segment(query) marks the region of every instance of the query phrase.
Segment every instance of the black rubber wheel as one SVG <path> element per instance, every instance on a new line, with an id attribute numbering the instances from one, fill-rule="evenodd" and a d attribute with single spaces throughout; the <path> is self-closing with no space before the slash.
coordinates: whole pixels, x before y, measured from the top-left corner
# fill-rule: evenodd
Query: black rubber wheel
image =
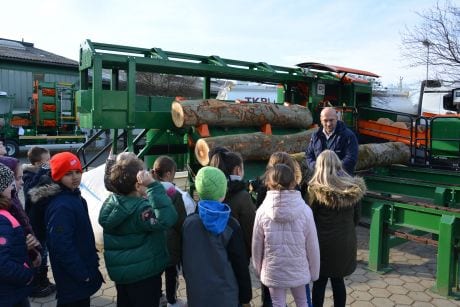
<path id="1" fill-rule="evenodd" d="M 19 153 L 19 146 L 17 142 L 13 140 L 6 140 L 4 145 L 6 149 L 7 153 L 6 154 L 7 156 L 14 157 L 18 155 Z"/>

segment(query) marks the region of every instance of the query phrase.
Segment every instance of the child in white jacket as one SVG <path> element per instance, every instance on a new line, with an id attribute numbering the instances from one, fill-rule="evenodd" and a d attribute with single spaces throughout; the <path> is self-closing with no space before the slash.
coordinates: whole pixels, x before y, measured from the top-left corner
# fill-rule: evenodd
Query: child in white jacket
<path id="1" fill-rule="evenodd" d="M 307 299 L 305 286 L 319 277 L 320 259 L 319 246 L 315 224 L 312 212 L 301 197 L 301 193 L 295 189 L 296 184 L 293 172 L 286 164 L 278 164 L 268 169 L 265 175 L 265 183 L 268 189 L 265 199 L 256 213 L 252 242 L 252 259 L 256 274 L 260 277 L 261 282 L 268 287 L 272 299 L 273 307 L 286 307 L 286 290 L 290 288 L 297 307 L 307 307 Z"/>

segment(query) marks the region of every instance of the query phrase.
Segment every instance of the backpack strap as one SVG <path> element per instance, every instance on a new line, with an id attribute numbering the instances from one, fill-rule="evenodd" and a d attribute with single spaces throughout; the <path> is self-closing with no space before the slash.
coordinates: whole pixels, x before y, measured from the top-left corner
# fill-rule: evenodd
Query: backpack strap
<path id="1" fill-rule="evenodd" d="M 20 226 L 20 224 L 15 217 L 12 216 L 10 212 L 4 209 L 0 209 L 0 215 L 4 216 L 5 218 L 9 220 L 13 228 L 16 228 Z"/>

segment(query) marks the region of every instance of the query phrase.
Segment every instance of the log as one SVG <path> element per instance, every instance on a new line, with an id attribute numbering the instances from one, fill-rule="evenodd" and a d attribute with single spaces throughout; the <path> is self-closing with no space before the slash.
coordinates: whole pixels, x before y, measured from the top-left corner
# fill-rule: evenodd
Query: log
<path id="1" fill-rule="evenodd" d="M 387 143 L 363 144 L 359 146 L 359 152 L 356 170 L 363 170 L 378 166 L 388 166 L 392 164 L 405 164 L 409 162 L 410 156 L 410 148 L 406 144 L 399 142 L 385 142 Z"/>
<path id="2" fill-rule="evenodd" d="M 278 151 L 284 151 L 290 153 L 294 153 L 305 150 L 310 140 L 311 136 L 318 128 L 313 128 L 308 130 L 293 134 L 285 135 L 268 135 L 261 132 L 245 134 L 230 135 L 204 138 L 198 140 L 195 147 L 195 155 L 199 163 L 203 166 L 209 164 L 209 159 L 208 154 L 211 149 L 219 146 L 228 148 L 232 151 L 239 152 L 242 156 L 244 160 L 268 160 L 271 154 Z"/>
<path id="3" fill-rule="evenodd" d="M 408 162 L 410 158 L 410 149 L 406 144 L 399 142 L 386 142 L 388 143 L 363 144 L 359 145 L 358 161 L 355 170 L 363 170 L 378 166 L 387 166 L 393 164 L 404 164 Z M 305 159 L 305 152 L 301 152 L 290 155 L 300 163 Z"/>
<path id="4" fill-rule="evenodd" d="M 211 126 L 232 127 L 239 127 L 260 126 L 267 123 L 273 126 L 279 126 L 288 128 L 299 128 L 308 129 L 312 123 L 312 115 L 308 108 L 294 104 L 285 106 L 285 105 L 262 103 L 239 103 L 229 102 L 213 99 L 207 99 L 203 100 L 174 101 L 171 108 L 173 122 L 178 127 L 197 126 L 202 124 L 206 124 Z"/>

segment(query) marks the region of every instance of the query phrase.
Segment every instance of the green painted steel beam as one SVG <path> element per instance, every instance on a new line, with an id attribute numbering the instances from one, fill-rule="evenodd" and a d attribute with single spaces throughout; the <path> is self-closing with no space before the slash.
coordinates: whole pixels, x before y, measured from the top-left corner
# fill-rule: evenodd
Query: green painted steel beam
<path id="1" fill-rule="evenodd" d="M 385 204 L 378 201 L 376 201 L 370 204 L 371 210 L 371 221 L 370 230 L 369 249 L 369 253 L 368 268 L 373 271 L 381 273 L 387 272 L 392 269 L 389 266 L 389 236 L 386 232 L 384 222 L 388 213 Z"/>
<path id="2" fill-rule="evenodd" d="M 458 262 L 458 255 L 454 252 L 454 248 L 453 244 L 454 240 L 455 228 L 458 224 L 458 220 L 454 217 L 450 215 L 443 215 L 440 222 L 439 229 L 439 241 L 437 263 L 437 271 L 435 284 L 433 289 L 441 295 L 446 296 L 451 296 L 453 286 L 459 286 L 457 285 L 453 285 L 453 279 L 457 279 L 458 271 L 454 270 Z"/>
<path id="3" fill-rule="evenodd" d="M 81 46 L 81 53 L 80 70 L 90 68 L 95 57 L 101 57 L 104 68 L 112 68 L 115 66 L 121 69 L 128 69 L 128 58 L 135 58 L 137 71 L 154 71 L 160 73 L 164 73 L 205 77 L 233 79 L 238 80 L 278 83 L 287 82 L 305 82 L 309 80 L 321 79 L 321 77 L 338 82 L 338 78 L 329 73 L 318 72 L 314 74 L 299 68 L 285 67 L 274 65 L 270 65 L 263 62 L 251 62 L 228 59 L 221 58 L 217 56 L 205 56 L 166 51 L 157 48 L 155 53 L 160 55 L 151 58 L 152 49 L 148 49 L 91 42 L 88 40 Z M 160 54 L 157 50 L 161 50 Z"/>
<path id="4" fill-rule="evenodd" d="M 367 186 L 369 190 L 382 193 L 404 195 L 423 199 L 434 204 L 452 207 L 460 207 L 460 185 L 450 185 L 405 178 L 399 178 L 387 176 L 369 175 L 365 175 L 364 177 Z"/>
<path id="5" fill-rule="evenodd" d="M 460 172 L 434 169 L 430 168 L 410 167 L 399 165 L 393 165 L 389 167 L 381 167 L 375 169 L 376 174 L 401 178 L 421 180 L 427 182 L 455 185 L 460 185 Z"/>
<path id="6" fill-rule="evenodd" d="M 372 203 L 378 201 L 382 202 L 382 199 L 385 204 L 389 204 L 396 208 L 399 208 L 432 215 L 435 216 L 441 216 L 447 212 L 455 217 L 460 219 L 460 209 L 449 208 L 440 206 L 431 205 L 424 203 L 418 203 L 414 201 L 409 201 L 404 199 L 400 199 L 382 196 L 368 193 L 363 199 L 368 203 Z"/>

